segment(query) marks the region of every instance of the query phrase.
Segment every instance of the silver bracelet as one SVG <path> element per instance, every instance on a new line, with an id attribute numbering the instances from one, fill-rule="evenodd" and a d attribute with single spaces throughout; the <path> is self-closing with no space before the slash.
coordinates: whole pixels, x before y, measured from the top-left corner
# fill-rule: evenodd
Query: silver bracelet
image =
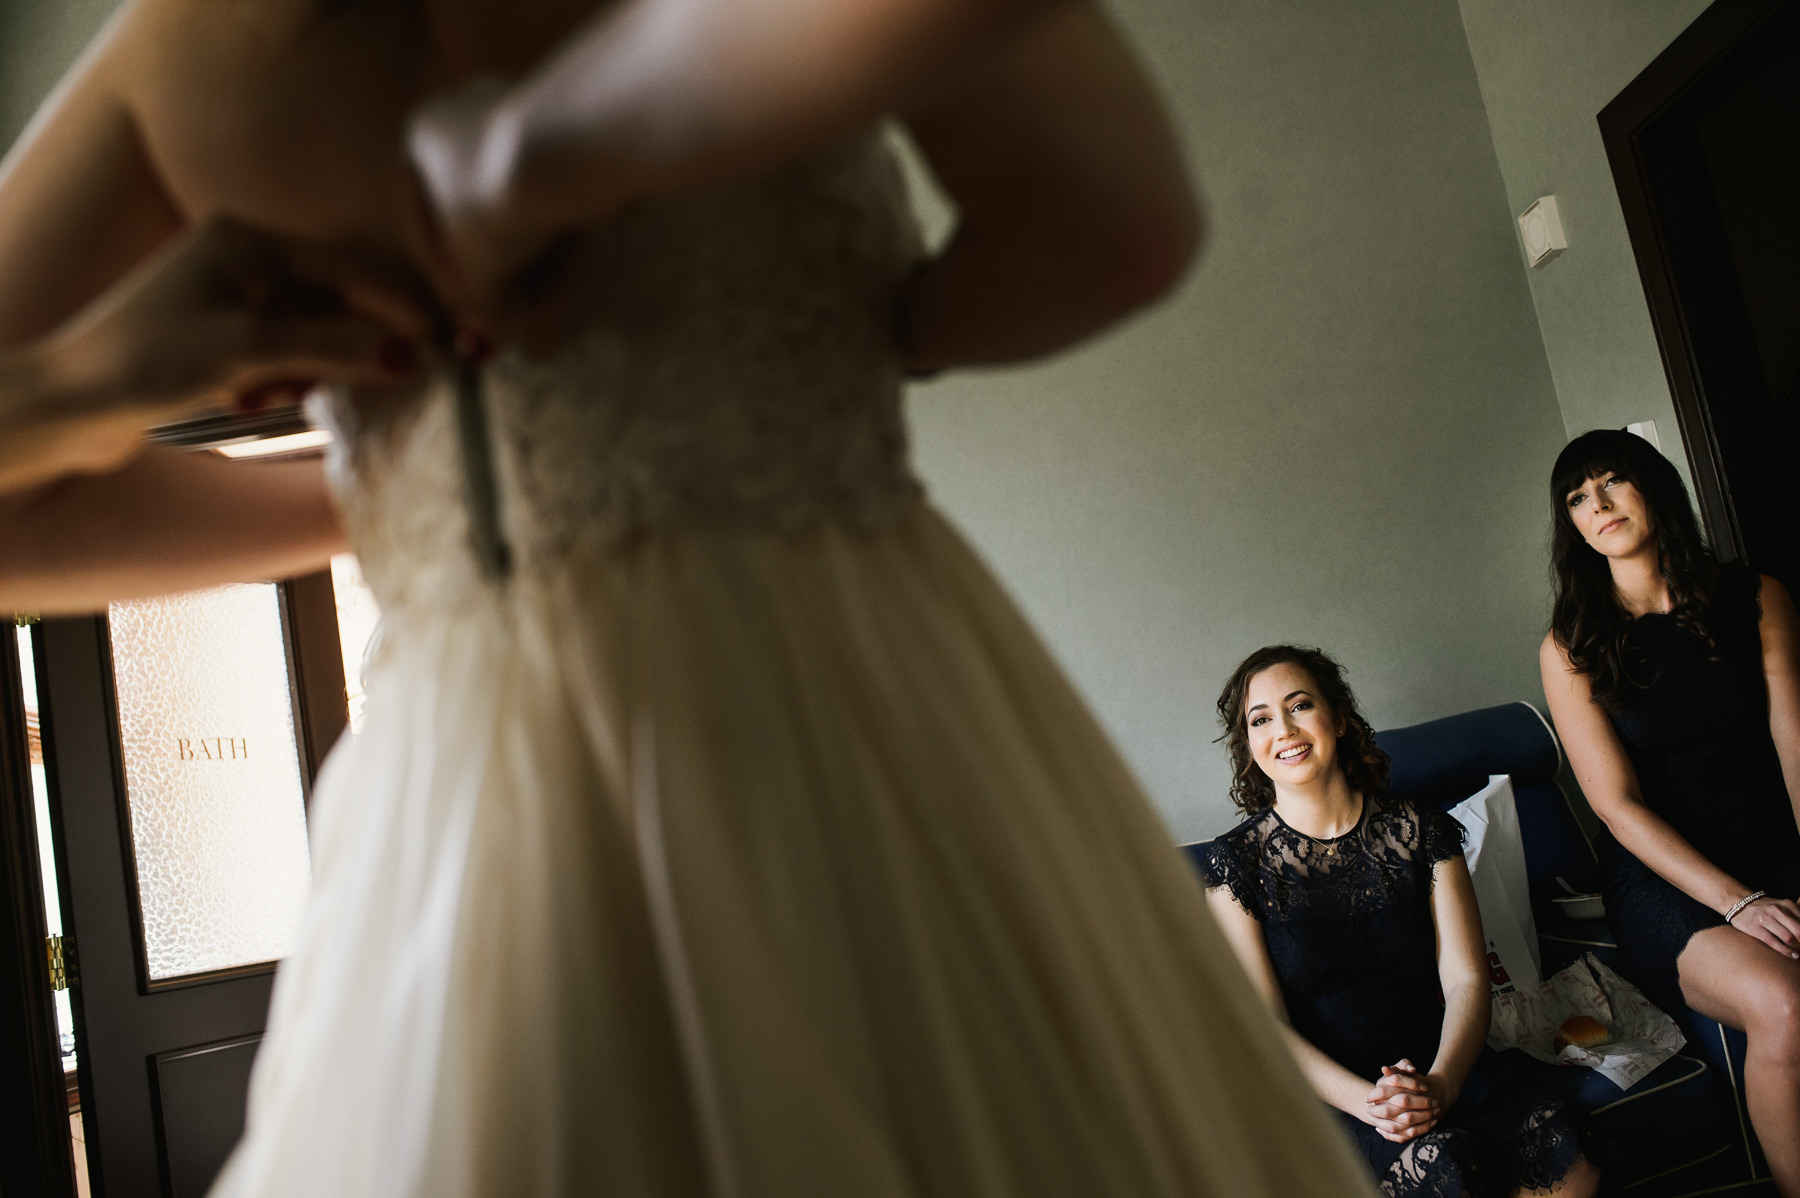
<path id="1" fill-rule="evenodd" d="M 1729 926 L 1736 915 L 1753 902 L 1766 896 L 1768 892 L 1760 890 L 1747 895 L 1736 903 L 1724 916 L 1725 923 Z"/>

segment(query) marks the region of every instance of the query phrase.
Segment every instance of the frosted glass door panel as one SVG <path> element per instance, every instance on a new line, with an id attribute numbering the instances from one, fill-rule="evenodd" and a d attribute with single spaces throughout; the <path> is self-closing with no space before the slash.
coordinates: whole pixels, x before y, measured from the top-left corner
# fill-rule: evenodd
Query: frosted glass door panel
<path id="1" fill-rule="evenodd" d="M 278 591 L 273 584 L 235 585 L 164 599 L 115 603 L 109 610 L 119 721 L 148 972 L 155 982 L 277 960 L 287 953 L 309 884 L 310 870 L 298 749 Z"/>

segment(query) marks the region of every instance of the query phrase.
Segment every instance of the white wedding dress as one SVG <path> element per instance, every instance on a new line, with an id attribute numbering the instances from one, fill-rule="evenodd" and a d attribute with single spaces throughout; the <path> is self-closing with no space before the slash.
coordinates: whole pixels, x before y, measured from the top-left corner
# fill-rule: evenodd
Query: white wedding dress
<path id="1" fill-rule="evenodd" d="M 281 970 L 242 1142 L 213 1192 L 220 1198 L 462 1198 L 621 1195 L 646 1198 L 1010 1198 L 1372 1194 L 1205 911 L 1200 886 L 1094 721 L 991 577 L 924 498 L 907 462 L 890 298 L 917 248 L 897 171 L 881 140 L 873 139 L 751 185 L 639 210 L 584 252 L 579 324 L 551 360 L 504 353 L 486 375 L 503 525 L 516 565 L 503 585 L 482 579 L 469 549 L 448 385 L 380 420 L 334 398 L 333 484 L 385 621 L 361 735 L 333 752 L 313 800 L 314 890 L 296 948 Z"/>

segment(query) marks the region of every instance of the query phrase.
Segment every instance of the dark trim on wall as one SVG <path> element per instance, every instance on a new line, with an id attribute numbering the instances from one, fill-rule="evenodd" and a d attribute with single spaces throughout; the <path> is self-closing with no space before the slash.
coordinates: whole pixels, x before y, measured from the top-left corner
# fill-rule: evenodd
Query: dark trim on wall
<path id="1" fill-rule="evenodd" d="M 1676 281 L 1677 248 L 1674 227 L 1684 214 L 1661 211 L 1652 183 L 1650 141 L 1667 136 L 1683 106 L 1700 98 L 1713 67 L 1756 37 L 1760 28 L 1793 0 L 1717 0 L 1597 116 L 1644 290 L 1685 446 L 1698 504 L 1710 541 L 1723 561 L 1745 557 L 1745 538 L 1725 480 L 1725 466 L 1698 359 L 1695 314 L 1686 311 Z"/>
<path id="2" fill-rule="evenodd" d="M 337 621 L 336 594 L 329 568 L 287 581 L 281 585 L 283 619 L 286 631 L 295 710 L 295 722 L 303 766 L 301 771 L 308 805 L 316 777 L 324 760 L 349 724 L 341 639 Z"/>

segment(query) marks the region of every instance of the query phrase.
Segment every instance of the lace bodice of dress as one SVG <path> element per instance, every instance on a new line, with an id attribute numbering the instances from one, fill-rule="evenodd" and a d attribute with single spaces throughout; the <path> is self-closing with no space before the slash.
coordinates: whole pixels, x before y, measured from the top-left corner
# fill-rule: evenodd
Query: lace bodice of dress
<path id="1" fill-rule="evenodd" d="M 1200 863 L 1209 887 L 1226 887 L 1240 906 L 1258 919 L 1292 1027 L 1316 1046 L 1360 1076 L 1377 1077 L 1380 1066 L 1405 1057 L 1430 1059 L 1435 1055 L 1442 1019 L 1430 894 L 1435 864 L 1462 852 L 1463 828 L 1440 809 L 1377 794 L 1365 796 L 1363 811 L 1352 830 L 1328 841 L 1310 837 L 1292 828 L 1271 808 L 1208 844 Z"/>
<path id="2" fill-rule="evenodd" d="M 1406 1058 L 1422 1066 L 1438 1058 L 1444 1019 L 1431 893 L 1436 865 L 1463 852 L 1464 828 L 1439 807 L 1368 794 L 1357 824 L 1341 837 L 1317 840 L 1292 828 L 1271 808 L 1206 845 L 1199 864 L 1208 886 L 1225 888 L 1259 922 L 1290 1024 L 1299 1035 L 1357 1075 L 1374 1082 L 1382 1067 Z M 1347 1113 L 1339 1117 L 1370 1163 L 1387 1198 L 1499 1198 L 1522 1190 L 1549 1191 L 1567 1177 L 1584 1151 L 1564 1106 L 1531 1077 L 1529 1060 L 1500 1061 L 1484 1051 L 1445 1118 L 1401 1147 Z"/>
<path id="3" fill-rule="evenodd" d="M 1456 821 L 1435 808 L 1422 809 L 1409 802 L 1382 795 L 1368 796 L 1353 828 L 1339 837 L 1324 839 L 1308 836 L 1289 826 L 1272 807 L 1254 816 L 1208 846 L 1205 861 L 1210 886 L 1227 886 L 1240 905 L 1263 922 L 1330 912 L 1361 915 L 1411 903 L 1422 862 L 1428 880 L 1431 865 L 1462 851 L 1464 831 Z"/>
<path id="4" fill-rule="evenodd" d="M 893 341 L 893 295 L 919 250 L 897 165 L 883 137 L 873 136 L 831 154 L 732 189 L 646 205 L 597 234 L 579 251 L 570 331 L 547 359 L 507 348 L 486 368 L 485 393 L 500 498 L 498 515 L 518 573 L 529 577 L 584 547 L 612 548 L 674 525 L 797 529 L 827 517 L 876 526 L 891 520 L 917 497 L 899 410 L 901 376 Z M 447 606 L 482 587 L 469 548 L 450 383 L 440 379 L 417 403 L 373 415 L 343 394 L 322 396 L 313 413 L 337 434 L 327 471 L 366 575 L 386 611 L 418 603 Z"/>

